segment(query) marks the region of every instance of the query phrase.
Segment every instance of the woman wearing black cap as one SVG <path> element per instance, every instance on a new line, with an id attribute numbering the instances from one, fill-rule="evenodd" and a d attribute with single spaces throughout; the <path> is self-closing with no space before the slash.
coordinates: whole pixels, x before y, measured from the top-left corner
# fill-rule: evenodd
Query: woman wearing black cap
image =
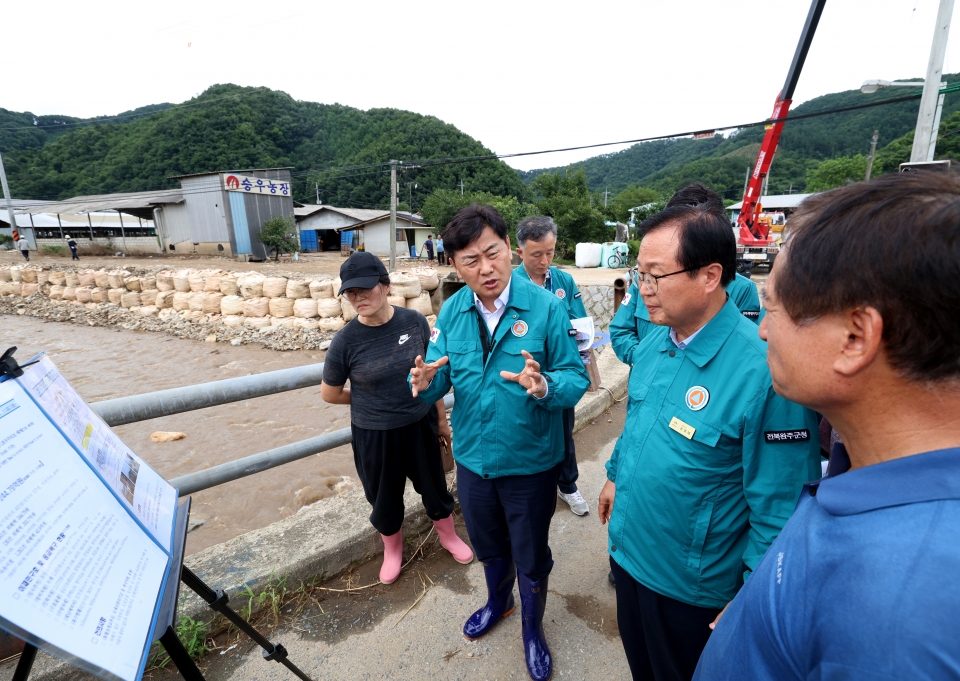
<path id="1" fill-rule="evenodd" d="M 340 267 L 341 290 L 359 315 L 336 334 L 326 354 L 321 392 L 324 402 L 350 405 L 355 465 L 368 500 L 374 508 L 369 520 L 381 535 L 385 549 L 379 580 L 388 585 L 398 578 L 402 561 L 402 523 L 404 516 L 403 496 L 406 478 L 410 478 L 436 528 L 441 543 L 460 564 L 473 561 L 473 551 L 456 535 L 452 515 L 454 501 L 446 486 L 439 446 L 441 439 L 449 444 L 451 434 L 442 400 L 431 406 L 412 396 L 406 379 L 417 355 L 425 355 L 431 331 L 425 317 L 417 311 L 390 305 L 387 300 L 391 281 L 381 260 L 370 253 L 356 252 Z M 349 377 L 350 389 L 343 388 Z"/>

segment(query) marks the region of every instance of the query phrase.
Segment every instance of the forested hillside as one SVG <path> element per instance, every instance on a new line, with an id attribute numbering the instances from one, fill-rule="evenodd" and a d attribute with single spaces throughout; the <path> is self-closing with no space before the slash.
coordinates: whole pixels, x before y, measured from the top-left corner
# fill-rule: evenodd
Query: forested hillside
<path id="1" fill-rule="evenodd" d="M 360 110 L 346 106 L 296 101 L 287 94 L 263 88 L 244 88 L 232 85 L 216 85 L 182 106 L 159 105 L 100 123 L 59 127 L 0 131 L 0 144 L 14 196 L 42 199 L 64 198 L 75 195 L 144 190 L 179 186 L 170 176 L 217 170 L 292 166 L 296 199 L 314 201 L 318 184 L 323 202 L 356 207 L 386 207 L 389 200 L 389 182 L 382 167 L 348 169 L 397 159 L 409 161 L 424 159 L 484 155 L 491 152 L 458 129 L 435 118 L 393 109 Z M 462 178 L 466 187 L 522 198 L 529 193 L 514 170 L 498 160 L 458 165 L 444 165 L 408 171 L 402 181 L 418 184 L 417 188 L 401 186 L 401 198 L 418 208 L 431 190 L 454 187 Z M 0 110 L 0 128 L 31 126 L 34 116 Z M 75 124 L 78 119 L 50 116 L 35 119 L 67 122 Z"/>
<path id="2" fill-rule="evenodd" d="M 692 181 L 702 181 L 712 186 L 729 199 L 739 199 L 742 193 L 746 172 L 754 163 L 764 131 L 761 126 L 741 130 L 725 139 L 718 135 L 706 140 L 679 139 L 640 143 L 620 152 L 595 157 L 576 165 L 584 168 L 591 190 L 618 192 L 630 185 L 640 185 L 668 194 Z M 870 136 L 875 129 L 881 131 L 877 163 L 873 174 L 895 170 L 901 154 L 895 150 L 904 143 L 899 139 L 915 127 L 919 98 L 909 101 L 787 122 L 770 175 L 769 193 L 804 191 L 808 172 L 815 169 L 823 160 L 869 153 Z M 891 88 L 874 94 L 864 94 L 857 90 L 835 93 L 816 98 L 796 107 L 790 115 L 799 115 L 901 97 L 913 93 L 907 88 Z M 960 93 L 946 94 L 943 116 L 944 121 L 960 109 Z M 559 170 L 551 168 L 521 174 L 528 183 L 539 174 Z M 949 82 L 960 80 L 960 73 L 944 77 Z"/>

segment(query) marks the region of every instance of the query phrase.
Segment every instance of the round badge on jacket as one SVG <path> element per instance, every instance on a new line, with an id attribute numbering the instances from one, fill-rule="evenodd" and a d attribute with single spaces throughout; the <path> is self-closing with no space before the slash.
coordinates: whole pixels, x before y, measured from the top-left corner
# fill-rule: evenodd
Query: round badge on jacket
<path id="1" fill-rule="evenodd" d="M 709 400 L 709 393 L 707 389 L 701 386 L 693 386 L 686 392 L 685 399 L 686 406 L 693 411 L 698 411 L 705 407 Z"/>
<path id="2" fill-rule="evenodd" d="M 565 290 L 561 288 L 556 291 L 556 296 L 561 300 L 565 299 L 566 295 L 566 294 Z"/>
<path id="3" fill-rule="evenodd" d="M 518 337 L 522 337 L 526 335 L 528 331 L 528 325 L 524 320 L 519 320 L 514 323 L 511 329 L 514 336 Z"/>

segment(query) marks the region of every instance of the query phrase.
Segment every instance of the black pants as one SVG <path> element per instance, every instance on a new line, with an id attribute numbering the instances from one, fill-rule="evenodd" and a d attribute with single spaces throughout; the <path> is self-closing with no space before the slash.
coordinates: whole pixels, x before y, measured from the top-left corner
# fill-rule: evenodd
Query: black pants
<path id="1" fill-rule="evenodd" d="M 709 625 L 719 613 L 719 609 L 703 608 L 687 604 L 652 591 L 638 582 L 611 558 L 610 563 L 616 582 L 618 624 L 622 642 L 634 681 L 689 681 L 694 674 L 698 661 L 710 635 Z"/>
<path id="2" fill-rule="evenodd" d="M 512 556 L 519 572 L 536 582 L 549 575 L 554 563 L 548 542 L 550 523 L 556 508 L 556 494 L 559 466 L 534 474 L 484 478 L 458 464 L 457 469 L 458 494 L 467 531 L 478 560 L 485 563 L 495 559 Z"/>
<path id="3" fill-rule="evenodd" d="M 72 247 L 71 248 L 71 259 L 74 260 L 79 260 L 78 252 L 76 248 Z"/>
<path id="4" fill-rule="evenodd" d="M 441 251 L 437 253 L 437 255 L 438 263 L 441 265 L 445 265 L 446 263 L 445 251 Z"/>
<path id="5" fill-rule="evenodd" d="M 29 251 L 27 250 L 21 250 L 22 255 L 26 261 L 29 261 Z"/>
<path id="6" fill-rule="evenodd" d="M 404 491 L 406 479 L 410 479 L 415 489 L 419 493 L 428 516 L 434 521 L 449 517 L 454 508 L 454 500 L 447 488 L 438 441 L 438 414 L 434 407 L 422 419 L 409 425 L 387 430 L 369 430 L 352 425 L 353 447 L 355 465 L 367 499 L 374 508 L 370 516 L 371 523 L 381 534 L 389 536 L 400 531 L 404 517 Z"/>
<path id="7" fill-rule="evenodd" d="M 576 481 L 579 475 L 573 431 L 575 419 L 575 408 L 562 410 L 562 417 L 564 432 L 564 460 L 561 465 L 559 473 L 558 488 L 565 494 L 570 494 L 577 491 Z"/>

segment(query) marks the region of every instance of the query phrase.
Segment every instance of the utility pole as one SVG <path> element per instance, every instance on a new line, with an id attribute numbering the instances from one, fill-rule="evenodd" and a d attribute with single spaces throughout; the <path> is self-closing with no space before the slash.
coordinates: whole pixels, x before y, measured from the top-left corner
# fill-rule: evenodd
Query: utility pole
<path id="1" fill-rule="evenodd" d="M 871 177 L 873 163 L 874 163 L 876 147 L 878 142 L 878 130 L 875 130 L 871 139 L 871 143 L 865 176 L 865 180 L 869 180 Z"/>
<path id="2" fill-rule="evenodd" d="M 397 202 L 397 160 L 390 160 L 391 174 L 391 184 L 390 189 L 391 193 L 390 206 L 390 229 L 389 242 L 390 246 L 389 255 L 389 271 L 393 273 L 396 269 L 396 224 Z"/>
<path id="3" fill-rule="evenodd" d="M 920 106 L 910 160 L 912 162 L 921 162 L 931 160 L 935 144 L 931 144 L 931 137 L 937 133 L 934 125 L 944 60 L 954 5 L 954 0 L 940 0 L 937 18 Z"/>
<path id="4" fill-rule="evenodd" d="M 609 192 L 606 187 L 604 193 L 604 207 L 606 208 L 608 204 L 608 196 Z"/>
<path id="5" fill-rule="evenodd" d="M 16 220 L 14 214 L 12 199 L 8 185 L 6 176 L 3 164 L 2 155 L 0 155 L 0 182 L 3 190 L 7 208 L 9 221 L 11 226 L 11 231 L 17 230 Z"/>
<path id="6" fill-rule="evenodd" d="M 460 182 L 461 196 L 465 195 L 464 194 L 464 184 L 461 176 Z"/>
<path id="7" fill-rule="evenodd" d="M 319 191 L 319 186 L 318 182 L 315 182 L 316 200 L 317 205 L 321 204 L 320 200 Z"/>
<path id="8" fill-rule="evenodd" d="M 744 188 L 742 194 L 744 196 L 746 196 L 746 194 L 748 186 L 750 174 L 750 167 L 748 166 L 746 170 Z"/>

